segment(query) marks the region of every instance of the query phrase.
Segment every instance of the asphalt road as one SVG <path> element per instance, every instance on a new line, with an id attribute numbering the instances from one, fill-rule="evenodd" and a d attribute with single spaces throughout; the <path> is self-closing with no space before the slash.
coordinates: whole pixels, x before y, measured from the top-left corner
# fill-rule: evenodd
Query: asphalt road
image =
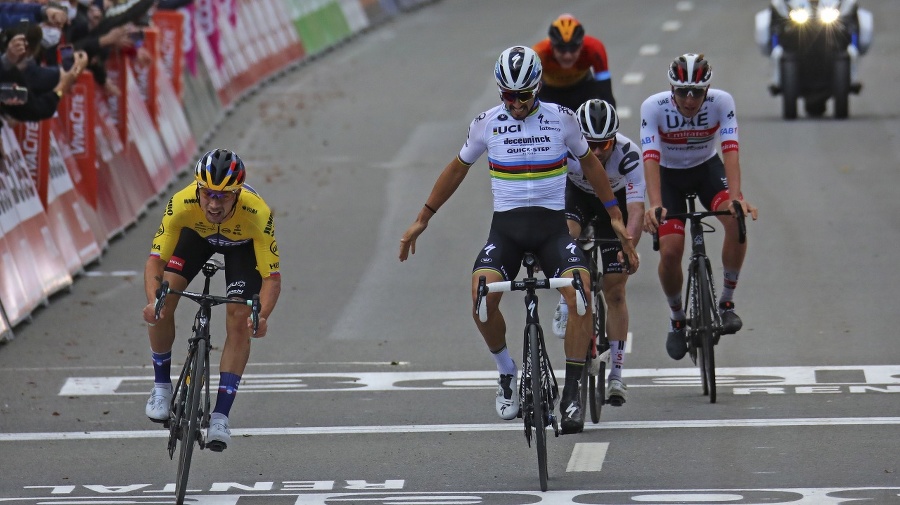
<path id="1" fill-rule="evenodd" d="M 861 64 L 864 92 L 851 98 L 851 119 L 780 120 L 780 101 L 767 93 L 767 62 L 753 42 L 753 14 L 766 3 L 704 0 L 682 2 L 650 0 L 569 2 L 445 0 L 368 33 L 274 82 L 237 109 L 212 142 L 235 149 L 249 165 L 250 181 L 275 208 L 284 286 L 267 338 L 257 341 L 231 417 L 234 441 L 224 453 L 197 452 L 190 481 L 192 502 L 205 505 L 424 504 L 803 503 L 900 503 L 900 408 L 900 352 L 895 321 L 899 233 L 896 189 L 900 183 L 900 103 L 897 98 L 900 4 L 893 0 L 869 0 L 863 5 L 876 13 L 876 42 Z M 412 222 L 442 167 L 459 151 L 471 118 L 498 102 L 491 72 L 495 57 L 509 45 L 535 43 L 561 11 L 570 11 L 607 44 L 624 134 L 636 140 L 640 102 L 666 86 L 665 67 L 680 52 L 704 52 L 714 66 L 714 85 L 733 93 L 739 110 L 744 195 L 760 208 L 760 220 L 749 225 L 750 249 L 735 299 L 745 329 L 718 345 L 719 393 L 716 405 L 701 395 L 697 372 L 687 359 L 674 363 L 663 350 L 668 312 L 655 275 L 656 259 L 647 236 L 639 243 L 643 268 L 628 282 L 632 337 L 624 375 L 631 392 L 625 407 L 604 409 L 602 421 L 579 435 L 549 439 L 550 492 L 539 492 L 535 453 L 524 444 L 520 421 L 501 422 L 493 411 L 495 368 L 468 314 L 470 267 L 487 234 L 492 204 L 484 157 L 420 238 L 416 255 L 402 265 L 397 258 L 400 234 Z M 176 463 L 166 456 L 164 433 L 146 420 L 142 408 L 152 381 L 146 332 L 139 313 L 144 303 L 141 273 L 161 208 L 157 207 L 113 243 L 104 258 L 0 349 L 0 503 L 75 504 L 172 503 Z M 514 357 L 520 352 L 522 301 L 508 294 L 503 301 Z M 548 324 L 556 298 L 548 293 L 541 300 L 541 317 Z M 547 330 L 555 366 L 562 368 L 562 346 Z M 183 302 L 178 325 L 187 332 L 193 315 Z M 709 249 L 716 265 L 719 236 L 712 234 Z M 221 319 L 216 321 L 213 341 L 224 341 Z"/>

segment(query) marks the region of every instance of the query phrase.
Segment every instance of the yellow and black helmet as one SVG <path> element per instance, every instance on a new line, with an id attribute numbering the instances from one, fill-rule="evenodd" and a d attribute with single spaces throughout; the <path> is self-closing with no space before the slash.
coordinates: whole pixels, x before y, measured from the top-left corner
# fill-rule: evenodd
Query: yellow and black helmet
<path id="1" fill-rule="evenodd" d="M 243 187 L 246 177 L 245 165 L 238 155 L 227 149 L 217 149 L 208 152 L 197 162 L 194 172 L 195 178 L 200 187 L 216 191 L 233 191 Z"/>
<path id="2" fill-rule="evenodd" d="M 570 14 L 563 14 L 556 18 L 552 23 L 549 29 L 549 38 L 552 46 L 557 47 L 561 47 L 574 48 L 582 45 L 585 34 L 585 31 L 582 25 L 575 17 Z"/>

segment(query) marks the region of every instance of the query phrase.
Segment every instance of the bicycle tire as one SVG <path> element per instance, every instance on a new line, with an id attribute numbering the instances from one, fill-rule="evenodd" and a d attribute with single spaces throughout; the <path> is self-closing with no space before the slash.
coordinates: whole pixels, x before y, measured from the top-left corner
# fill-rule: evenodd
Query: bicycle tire
<path id="1" fill-rule="evenodd" d="M 717 398 L 714 347 L 714 338 L 715 322 L 714 311 L 717 310 L 714 303 L 711 288 L 711 280 L 709 272 L 709 265 L 704 261 L 700 261 L 698 267 L 698 274 L 701 314 L 701 326 L 703 330 L 701 334 L 701 349 L 705 383 L 704 394 L 708 395 L 711 403 L 716 403 Z"/>
<path id="2" fill-rule="evenodd" d="M 547 491 L 548 485 L 546 430 L 547 400 L 543 386 L 541 367 L 542 350 L 536 325 L 529 325 L 528 330 L 528 340 L 530 349 L 531 364 L 530 362 L 532 397 L 533 408 L 532 413 L 532 424 L 538 459 L 538 467 L 541 491 Z"/>
<path id="3" fill-rule="evenodd" d="M 200 407 L 206 364 L 206 347 L 207 343 L 205 339 L 199 338 L 190 369 L 190 383 L 185 385 L 188 391 L 184 408 L 184 415 L 181 423 L 182 437 L 176 483 L 176 505 L 183 505 L 187 487 L 192 455 L 195 444 L 199 444 L 200 428 L 202 413 Z"/>

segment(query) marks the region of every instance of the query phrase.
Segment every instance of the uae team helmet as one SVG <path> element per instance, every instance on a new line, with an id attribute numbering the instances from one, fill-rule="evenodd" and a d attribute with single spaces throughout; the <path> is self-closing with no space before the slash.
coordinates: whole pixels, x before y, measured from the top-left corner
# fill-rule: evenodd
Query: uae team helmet
<path id="1" fill-rule="evenodd" d="M 554 47 L 576 48 L 581 46 L 583 42 L 585 34 L 585 30 L 581 24 L 575 17 L 570 14 L 562 14 L 552 22 L 548 33 L 551 44 Z"/>
<path id="2" fill-rule="evenodd" d="M 673 61 L 669 67 L 668 74 L 668 78 L 671 85 L 675 87 L 709 87 L 712 75 L 711 67 L 702 54 L 688 53 L 680 56 Z"/>
<path id="3" fill-rule="evenodd" d="M 513 46 L 502 52 L 495 65 L 495 78 L 498 86 L 504 90 L 519 91 L 536 89 L 541 82 L 542 70 L 540 59 L 534 50 L 528 47 L 520 46 Z"/>
<path id="4" fill-rule="evenodd" d="M 198 160 L 194 172 L 195 178 L 200 188 L 207 188 L 214 191 L 233 191 L 243 187 L 246 177 L 246 173 L 244 163 L 237 154 L 225 149 L 218 149 L 208 152 Z"/>
<path id="5" fill-rule="evenodd" d="M 588 141 L 602 141 L 614 138 L 619 128 L 619 118 L 614 108 L 608 102 L 598 99 L 591 99 L 582 104 L 576 111 L 576 117 L 581 127 L 581 131 Z"/>

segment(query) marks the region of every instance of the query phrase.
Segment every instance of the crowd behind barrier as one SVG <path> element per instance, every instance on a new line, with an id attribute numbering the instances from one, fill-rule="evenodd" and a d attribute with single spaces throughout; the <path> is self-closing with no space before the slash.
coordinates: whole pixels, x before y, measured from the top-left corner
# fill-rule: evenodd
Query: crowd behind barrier
<path id="1" fill-rule="evenodd" d="M 0 97 L 2 149 L 0 169 L 0 342 L 13 339 L 15 326 L 31 320 L 36 309 L 50 304 L 52 295 L 69 288 L 86 267 L 102 258 L 110 240 L 126 232 L 195 161 L 227 114 L 249 93 L 280 75 L 360 33 L 433 0 L 128 0 L 104 3 L 98 0 L 63 0 L 56 2 L 0 2 L 0 49 L 3 53 L 0 90 L 18 89 L 25 99 Z M 73 65 L 58 59 L 68 56 L 58 48 L 69 45 L 86 55 Z M 26 48 L 43 45 L 36 54 Z M 227 33 L 240 33 L 242 37 L 222 36 Z"/>

